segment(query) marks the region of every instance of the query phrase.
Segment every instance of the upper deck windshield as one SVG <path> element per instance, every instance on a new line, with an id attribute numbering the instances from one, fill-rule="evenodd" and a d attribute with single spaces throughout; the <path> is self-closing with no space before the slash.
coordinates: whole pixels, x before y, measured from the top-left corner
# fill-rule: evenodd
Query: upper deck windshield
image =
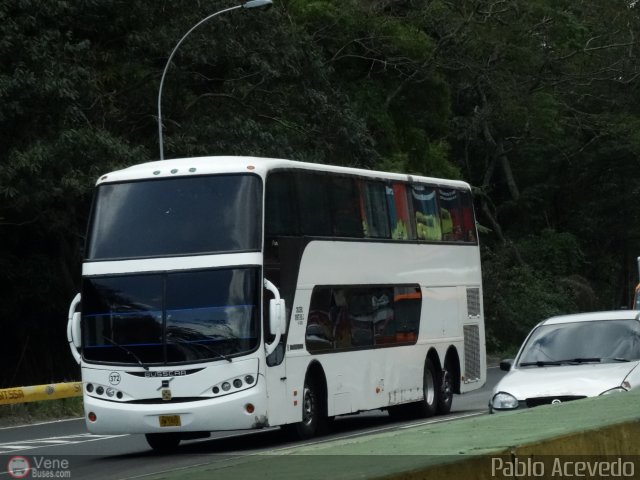
<path id="1" fill-rule="evenodd" d="M 258 175 L 248 174 L 229 175 L 180 177 L 144 180 L 100 185 L 97 192 L 91 223 L 87 254 L 87 260 L 98 260 L 248 251 L 260 250 L 262 182 Z"/>

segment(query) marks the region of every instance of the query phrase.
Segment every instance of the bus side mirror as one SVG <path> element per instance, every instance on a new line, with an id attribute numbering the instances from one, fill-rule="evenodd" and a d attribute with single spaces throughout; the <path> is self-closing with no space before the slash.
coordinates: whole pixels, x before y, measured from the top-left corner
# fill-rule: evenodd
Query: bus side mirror
<path id="1" fill-rule="evenodd" d="M 264 288 L 271 292 L 275 298 L 270 300 L 269 305 L 269 329 L 271 334 L 275 336 L 273 342 L 269 344 L 265 343 L 265 349 L 267 357 L 274 352 L 277 347 L 286 328 L 285 309 L 285 301 L 282 299 L 278 290 L 272 282 L 265 278 L 264 281 Z"/>
<path id="2" fill-rule="evenodd" d="M 271 335 L 284 334 L 286 329 L 285 306 L 285 299 L 271 299 L 269 305 L 269 309 L 270 331 Z"/>
<path id="3" fill-rule="evenodd" d="M 78 292 L 71 303 L 68 316 L 67 329 L 67 337 L 70 349 L 73 356 L 77 363 L 80 363 L 81 357 L 79 350 L 78 350 L 81 346 L 81 312 L 77 311 L 77 309 L 81 302 L 81 296 Z"/>
<path id="4" fill-rule="evenodd" d="M 81 348 L 81 331 L 80 327 L 81 319 L 81 312 L 75 312 L 72 317 L 71 329 L 72 339 L 73 343 L 76 348 Z"/>

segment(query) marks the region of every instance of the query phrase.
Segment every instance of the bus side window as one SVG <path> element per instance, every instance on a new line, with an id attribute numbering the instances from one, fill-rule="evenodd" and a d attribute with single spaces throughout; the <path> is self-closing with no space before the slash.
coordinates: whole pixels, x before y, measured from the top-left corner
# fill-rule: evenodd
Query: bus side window
<path id="1" fill-rule="evenodd" d="M 360 213 L 358 192 L 355 179 L 350 177 L 341 177 L 331 177 L 329 181 L 333 222 L 333 235 L 340 237 L 363 238 L 363 233 L 362 219 Z"/>
<path id="2" fill-rule="evenodd" d="M 309 312 L 306 329 L 306 347 L 309 352 L 319 352 L 332 350 L 334 347 L 334 327 L 332 319 L 332 289 L 328 287 L 315 287 L 312 292 Z"/>
<path id="3" fill-rule="evenodd" d="M 396 326 L 396 321 L 394 313 L 394 293 L 392 288 L 385 288 L 383 289 L 377 289 L 371 292 L 371 301 L 373 309 L 373 323 L 374 341 L 376 345 L 395 344 Z"/>
<path id="4" fill-rule="evenodd" d="M 297 219 L 295 207 L 297 203 L 295 200 L 295 192 L 293 182 L 293 175 L 289 172 L 273 172 L 267 177 L 266 190 L 265 229 L 266 236 L 291 235 L 296 235 L 298 231 Z"/>
<path id="5" fill-rule="evenodd" d="M 348 289 L 348 313 L 350 329 L 350 346 L 354 348 L 371 347 L 373 343 L 373 325 L 374 317 L 373 313 L 372 296 L 370 290 L 365 288 L 352 287 Z"/>
<path id="6" fill-rule="evenodd" d="M 417 238 L 420 240 L 433 241 L 442 241 L 442 231 L 440 215 L 438 210 L 437 195 L 436 188 L 423 185 L 412 185 L 412 195 L 413 205 L 415 213 Z"/>
<path id="7" fill-rule="evenodd" d="M 395 183 L 386 186 L 387 201 L 392 238 L 396 240 L 408 240 L 415 239 L 415 235 L 410 213 L 409 208 L 406 185 L 399 183 Z"/>
<path id="8" fill-rule="evenodd" d="M 390 238 L 389 219 L 386 200 L 385 185 L 381 182 L 361 180 L 358 183 L 360 194 L 360 201 L 363 223 L 364 236 L 370 238 Z"/>
<path id="9" fill-rule="evenodd" d="M 462 215 L 460 210 L 459 193 L 457 190 L 440 188 L 440 213 L 441 219 L 443 240 L 448 241 L 463 241 Z"/>
<path id="10" fill-rule="evenodd" d="M 419 286 L 405 286 L 403 287 L 395 287 L 394 292 L 394 313 L 396 320 L 396 343 L 416 343 L 419 331 L 422 302 L 422 295 Z"/>
<path id="11" fill-rule="evenodd" d="M 331 205 L 328 186 L 329 182 L 329 176 L 322 174 L 318 174 L 303 172 L 299 172 L 295 175 L 297 191 L 297 200 L 299 211 L 301 234 L 311 236 L 333 236 L 330 211 Z"/>
<path id="12" fill-rule="evenodd" d="M 338 350 L 350 349 L 352 345 L 352 330 L 350 313 L 347 301 L 347 289 L 338 288 L 332 290 L 332 299 L 331 312 L 330 316 L 332 324 L 334 343 L 334 348 Z"/>
<path id="13" fill-rule="evenodd" d="M 474 219 L 472 196 L 470 192 L 466 191 L 462 191 L 460 194 L 460 199 L 462 215 L 462 219 L 463 241 L 474 243 L 476 242 L 476 235 Z"/>

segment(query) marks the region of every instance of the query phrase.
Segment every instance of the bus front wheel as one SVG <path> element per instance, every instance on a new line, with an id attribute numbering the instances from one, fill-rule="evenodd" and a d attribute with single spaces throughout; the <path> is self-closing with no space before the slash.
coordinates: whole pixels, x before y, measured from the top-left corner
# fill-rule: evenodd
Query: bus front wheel
<path id="1" fill-rule="evenodd" d="M 151 433 L 145 435 L 147 442 L 151 448 L 155 451 L 162 453 L 169 453 L 175 450 L 178 446 L 181 440 L 179 436 L 173 433 Z"/>
<path id="2" fill-rule="evenodd" d="M 303 440 L 312 438 L 318 433 L 320 425 L 323 419 L 320 392 L 316 381 L 310 378 L 306 378 L 304 385 L 302 407 L 302 421 L 295 425 L 297 436 Z"/>

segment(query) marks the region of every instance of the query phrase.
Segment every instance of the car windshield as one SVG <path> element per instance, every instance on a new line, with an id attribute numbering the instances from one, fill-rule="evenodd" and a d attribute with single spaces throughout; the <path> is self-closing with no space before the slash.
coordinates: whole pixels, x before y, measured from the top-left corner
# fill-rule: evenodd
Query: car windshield
<path id="1" fill-rule="evenodd" d="M 87 252 L 87 260 L 99 260 L 246 251 L 256 251 L 260 249 L 261 235 L 261 180 L 257 175 L 250 174 L 195 176 L 148 180 L 99 185 L 92 214 Z"/>
<path id="2" fill-rule="evenodd" d="M 518 366 L 537 366 L 610 362 L 622 362 L 640 359 L 640 323 L 636 320 L 609 320 L 605 321 L 587 321 L 570 323 L 541 325 L 534 330 L 524 346 L 518 362 Z"/>
<path id="3" fill-rule="evenodd" d="M 226 359 L 247 353 L 257 348 L 259 340 L 259 269 L 255 267 L 162 273 L 107 276 L 84 279 L 82 296 L 83 308 L 82 334 L 84 359 L 88 361 L 139 365 L 141 366 Z"/>

